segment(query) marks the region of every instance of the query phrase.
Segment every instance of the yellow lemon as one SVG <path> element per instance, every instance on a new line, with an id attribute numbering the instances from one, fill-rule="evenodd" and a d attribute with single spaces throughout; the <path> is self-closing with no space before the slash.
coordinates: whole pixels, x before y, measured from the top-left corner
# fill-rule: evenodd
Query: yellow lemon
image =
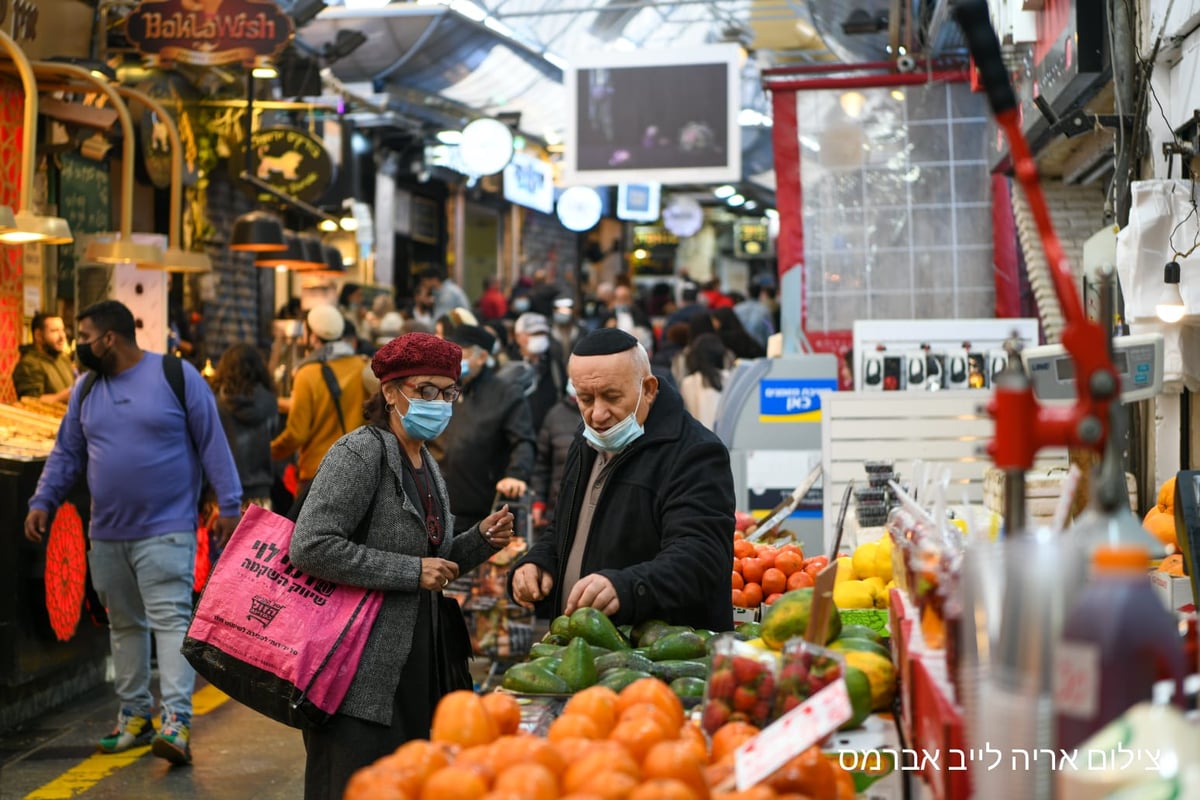
<path id="1" fill-rule="evenodd" d="M 752 639 L 746 641 L 745 644 L 751 647 L 762 650 L 770 650 L 771 648 L 765 643 L 761 637 Z"/>
<path id="2" fill-rule="evenodd" d="M 896 584 L 894 580 L 889 580 L 885 585 L 885 589 L 889 591 L 894 588 Z"/>
<path id="3" fill-rule="evenodd" d="M 892 576 L 892 549 L 880 546 L 876 549 L 872 574 L 885 581 L 890 580 Z"/>
<path id="4" fill-rule="evenodd" d="M 856 578 L 863 579 L 876 575 L 874 565 L 878 548 L 877 543 L 867 543 L 859 546 L 853 553 L 852 562 Z"/>
<path id="5" fill-rule="evenodd" d="M 867 578 L 862 579 L 862 582 L 869 587 L 873 597 L 885 592 L 885 584 L 883 580 L 875 575 Z"/>
<path id="6" fill-rule="evenodd" d="M 848 580 L 836 584 L 833 593 L 833 599 L 836 606 L 840 609 L 869 609 L 874 608 L 874 600 L 870 586 L 862 581 L 854 580 Z"/>
<path id="7" fill-rule="evenodd" d="M 837 567 L 835 583 L 856 580 L 857 576 L 854 569 L 851 557 L 843 556 L 837 559 Z"/>

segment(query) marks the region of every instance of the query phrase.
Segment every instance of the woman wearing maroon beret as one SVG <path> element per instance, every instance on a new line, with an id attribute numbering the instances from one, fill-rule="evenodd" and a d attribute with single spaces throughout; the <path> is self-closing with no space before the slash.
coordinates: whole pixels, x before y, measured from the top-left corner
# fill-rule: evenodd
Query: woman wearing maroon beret
<path id="1" fill-rule="evenodd" d="M 460 346 L 424 333 L 410 333 L 394 339 L 377 352 L 371 364 L 381 388 L 365 405 L 366 425 L 341 437 L 323 459 L 296 522 L 289 556 L 299 570 L 319 578 L 385 592 L 385 598 L 346 697 L 334 718 L 321 727 L 303 732 L 306 749 L 305 798 L 311 800 L 340 798 L 352 772 L 391 752 L 408 740 L 429 737 L 433 708 L 449 687 L 442 686 L 442 653 L 438 615 L 440 592 L 459 574 L 474 568 L 511 541 L 514 517 L 505 507 L 456 536 L 450 503 L 441 474 L 425 443 L 445 430 L 458 394 L 462 352 Z"/>

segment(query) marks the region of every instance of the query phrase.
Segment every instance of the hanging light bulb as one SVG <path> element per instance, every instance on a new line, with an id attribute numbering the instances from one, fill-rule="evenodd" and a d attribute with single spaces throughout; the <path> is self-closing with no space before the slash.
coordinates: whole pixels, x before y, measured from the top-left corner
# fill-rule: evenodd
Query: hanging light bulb
<path id="1" fill-rule="evenodd" d="M 1166 264 L 1164 270 L 1164 286 L 1156 302 L 1156 314 L 1164 323 L 1178 323 L 1185 314 L 1186 308 L 1180 290 L 1180 263 L 1173 261 Z"/>

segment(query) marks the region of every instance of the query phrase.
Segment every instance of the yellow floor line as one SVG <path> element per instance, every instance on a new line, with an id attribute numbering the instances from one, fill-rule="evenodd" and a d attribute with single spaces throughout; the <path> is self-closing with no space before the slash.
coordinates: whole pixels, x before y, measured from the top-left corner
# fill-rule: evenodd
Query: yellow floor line
<path id="1" fill-rule="evenodd" d="M 89 757 L 79 764 L 25 796 L 24 800 L 66 800 L 83 793 L 119 769 L 135 762 L 151 750 L 148 745 L 113 754 L 99 753 Z M 228 696 L 216 688 L 207 685 L 193 693 L 193 716 L 201 716 L 210 712 L 229 700 Z M 154 719 L 156 729 L 159 722 Z"/>

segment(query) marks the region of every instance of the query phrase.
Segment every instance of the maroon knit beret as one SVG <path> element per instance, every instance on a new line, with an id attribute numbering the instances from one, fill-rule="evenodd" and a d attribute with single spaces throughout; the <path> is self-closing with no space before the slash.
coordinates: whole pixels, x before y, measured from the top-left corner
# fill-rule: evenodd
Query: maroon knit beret
<path id="1" fill-rule="evenodd" d="M 460 376 L 462 353 L 460 346 L 430 334 L 415 332 L 396 337 L 379 349 L 372 359 L 371 367 L 376 377 L 383 383 L 405 377 L 421 375 L 444 376 L 457 381 Z"/>

